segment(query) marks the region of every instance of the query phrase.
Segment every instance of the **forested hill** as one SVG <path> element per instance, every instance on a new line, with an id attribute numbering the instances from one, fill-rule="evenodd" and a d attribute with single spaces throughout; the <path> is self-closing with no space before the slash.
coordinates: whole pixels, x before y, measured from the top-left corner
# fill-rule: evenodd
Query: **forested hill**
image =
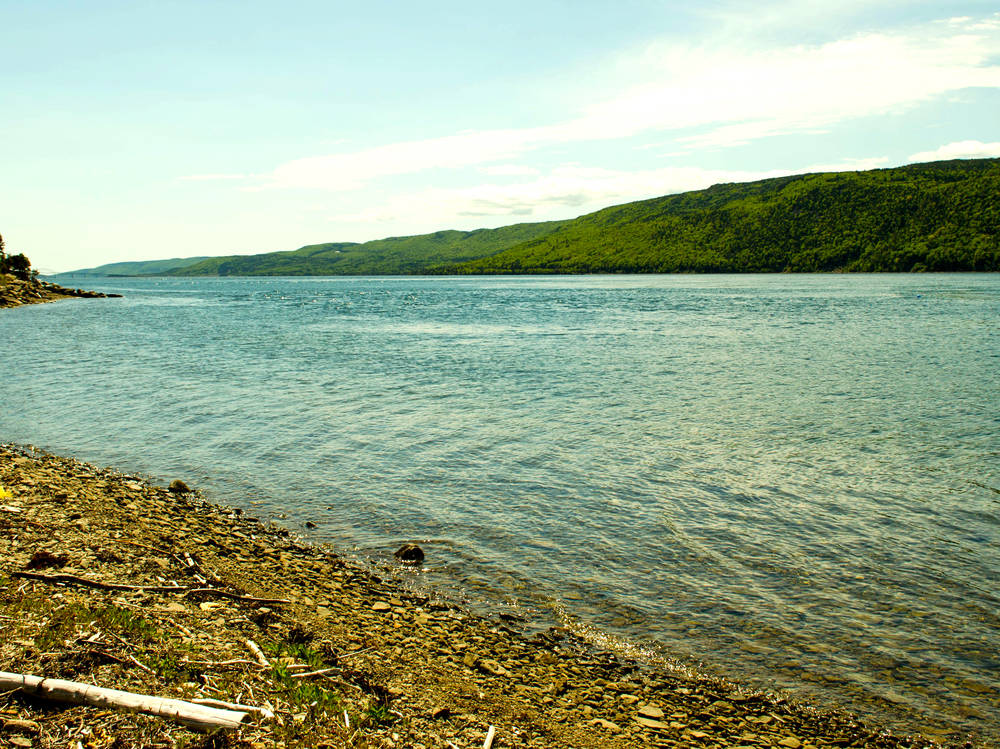
<path id="1" fill-rule="evenodd" d="M 1000 158 L 935 162 L 864 172 L 810 174 L 739 184 L 720 184 L 707 189 L 622 205 L 583 216 L 549 233 L 492 256 L 465 263 L 447 270 L 456 273 L 600 273 L 896 271 L 1000 271 Z"/>
<path id="2" fill-rule="evenodd" d="M 107 264 L 97 267 L 56 274 L 60 276 L 80 275 L 99 276 L 138 276 L 167 275 L 173 271 L 206 259 L 206 255 L 197 257 L 179 258 L 151 261 L 126 261 Z"/>
<path id="3" fill-rule="evenodd" d="M 899 271 L 1000 271 L 1000 158 L 933 162 L 872 171 L 808 174 L 737 184 L 729 184 L 612 207 L 568 221 L 524 224 L 472 231 L 441 231 L 431 234 L 383 239 L 362 243 L 327 243 L 265 254 L 135 263 L 119 263 L 78 273 L 133 275 L 391 275 L 414 274 L 746 272 Z"/>
<path id="4" fill-rule="evenodd" d="M 184 268 L 172 271 L 169 275 L 394 275 L 426 273 L 431 268 L 488 256 L 553 230 L 567 222 L 548 222 L 513 225 L 496 229 L 483 229 L 472 231 L 440 231 L 432 234 L 376 240 L 362 244 L 348 243 L 328 243 L 306 246 L 297 250 L 256 255 L 210 258 Z"/>

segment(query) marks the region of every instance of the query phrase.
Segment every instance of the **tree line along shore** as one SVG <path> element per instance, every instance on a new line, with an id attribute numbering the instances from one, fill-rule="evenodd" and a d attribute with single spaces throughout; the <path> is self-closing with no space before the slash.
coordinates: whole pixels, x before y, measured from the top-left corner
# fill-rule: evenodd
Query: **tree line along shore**
<path id="1" fill-rule="evenodd" d="M 52 301 L 69 298 L 103 298 L 121 296 L 116 294 L 107 294 L 73 288 L 67 288 L 54 283 L 39 280 L 37 271 L 32 268 L 30 260 L 22 253 L 11 255 L 6 254 L 3 238 L 0 234 L 0 308 L 5 308 Z"/>
<path id="2" fill-rule="evenodd" d="M 613 206 L 569 220 L 517 224 L 493 229 L 453 230 L 375 240 L 364 243 L 324 242 L 289 251 L 112 264 L 76 272 L 101 275 L 247 276 L 546 274 L 651 273 L 902 272 L 1000 271 L 1000 159 L 971 159 L 922 163 L 868 171 L 801 174 L 743 183 L 717 184 L 709 188 Z"/>

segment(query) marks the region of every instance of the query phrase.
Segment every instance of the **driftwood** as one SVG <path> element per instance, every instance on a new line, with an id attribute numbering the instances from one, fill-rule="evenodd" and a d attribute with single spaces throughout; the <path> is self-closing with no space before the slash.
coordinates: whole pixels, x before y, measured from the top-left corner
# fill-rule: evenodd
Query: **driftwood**
<path id="1" fill-rule="evenodd" d="M 141 591 L 154 592 L 175 592 L 189 590 L 183 586 L 153 586 L 131 585 L 112 583 L 107 583 L 67 574 L 48 574 L 19 571 L 10 572 L 10 577 L 34 580 L 49 583 L 60 583 L 106 590 Z"/>
<path id="2" fill-rule="evenodd" d="M 256 668 L 264 668 L 257 660 L 239 659 L 235 659 L 219 661 L 191 660 L 184 657 L 181 662 L 186 664 L 210 668 L 220 668 L 232 666 L 252 666 Z"/>
<path id="3" fill-rule="evenodd" d="M 491 749 L 494 740 L 495 734 L 495 727 L 492 725 L 490 725 L 483 745 L 483 749 Z"/>
<path id="4" fill-rule="evenodd" d="M 0 727 L 5 732 L 21 732 L 39 734 L 41 729 L 39 724 L 34 721 L 7 718 L 5 715 L 3 718 L 0 718 Z"/>
<path id="5" fill-rule="evenodd" d="M 275 717 L 274 712 L 268 708 L 255 706 L 250 706 L 208 698 L 198 698 L 191 701 L 198 705 L 242 712 L 253 712 L 257 713 L 263 718 L 269 720 Z"/>
<path id="6" fill-rule="evenodd" d="M 248 712 L 204 706 L 181 700 L 144 695 L 104 688 L 78 682 L 5 672 L 0 672 L 0 692 L 19 690 L 28 694 L 58 701 L 102 707 L 118 708 L 134 712 L 150 714 L 176 721 L 190 728 L 201 731 L 237 728 L 249 718 Z"/>
<path id="7" fill-rule="evenodd" d="M 192 588 L 188 586 L 176 585 L 133 585 L 114 583 L 107 583 L 64 573 L 48 574 L 20 571 L 10 573 L 11 578 L 21 578 L 55 584 L 65 584 L 107 590 L 153 592 L 182 592 L 185 596 L 194 595 L 208 595 L 221 597 L 245 603 L 268 604 L 290 604 L 290 600 L 282 599 L 260 598 L 234 593 L 211 587 L 204 587 Z"/>
<path id="8" fill-rule="evenodd" d="M 248 639 L 244 642 L 256 659 L 259 665 L 265 668 L 269 668 L 271 664 L 268 660 L 260 647 L 252 639 Z"/>
<path id="9" fill-rule="evenodd" d="M 340 669 L 336 667 L 327 668 L 301 673 L 290 674 L 290 678 L 301 679 L 328 674 L 340 670 Z"/>

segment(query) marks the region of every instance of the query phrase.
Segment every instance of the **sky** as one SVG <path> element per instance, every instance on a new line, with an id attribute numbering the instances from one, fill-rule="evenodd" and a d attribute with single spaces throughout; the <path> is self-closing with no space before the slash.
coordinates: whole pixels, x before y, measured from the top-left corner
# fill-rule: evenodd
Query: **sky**
<path id="1" fill-rule="evenodd" d="M 385 2 L 222 0 L 0 0 L 0 228 L 9 252 L 24 252 L 43 273 L 123 261 L 290 250 L 314 242 L 350 241 L 569 218 L 615 204 L 731 182 L 813 171 L 872 169 L 938 159 L 1000 156 L 1000 4 L 978 0 L 730 0 L 696 3 L 667 0 L 545 0 Z"/>

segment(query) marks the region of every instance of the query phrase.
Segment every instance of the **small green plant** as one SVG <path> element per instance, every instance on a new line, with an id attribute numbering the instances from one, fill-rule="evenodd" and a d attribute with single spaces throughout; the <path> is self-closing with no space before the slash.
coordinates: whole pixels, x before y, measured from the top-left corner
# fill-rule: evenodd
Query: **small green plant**
<path id="1" fill-rule="evenodd" d="M 145 655 L 145 664 L 154 671 L 164 681 L 170 683 L 179 683 L 191 680 L 192 674 L 190 667 L 185 666 L 174 651 L 169 649 L 164 651 Z"/>
<path id="2" fill-rule="evenodd" d="M 376 726 L 383 725 L 390 725 L 395 721 L 395 717 L 391 712 L 388 706 L 381 702 L 373 702 L 367 709 L 364 716 L 369 723 Z"/>
<path id="3" fill-rule="evenodd" d="M 342 699 L 339 694 L 326 689 L 313 682 L 307 682 L 298 681 L 285 695 L 290 702 L 315 714 L 331 711 L 341 711 L 342 707 Z"/>
<path id="4" fill-rule="evenodd" d="M 112 605 L 97 610 L 93 622 L 104 629 L 115 631 L 119 635 L 144 641 L 153 640 L 159 631 L 146 619 L 132 610 Z"/>

